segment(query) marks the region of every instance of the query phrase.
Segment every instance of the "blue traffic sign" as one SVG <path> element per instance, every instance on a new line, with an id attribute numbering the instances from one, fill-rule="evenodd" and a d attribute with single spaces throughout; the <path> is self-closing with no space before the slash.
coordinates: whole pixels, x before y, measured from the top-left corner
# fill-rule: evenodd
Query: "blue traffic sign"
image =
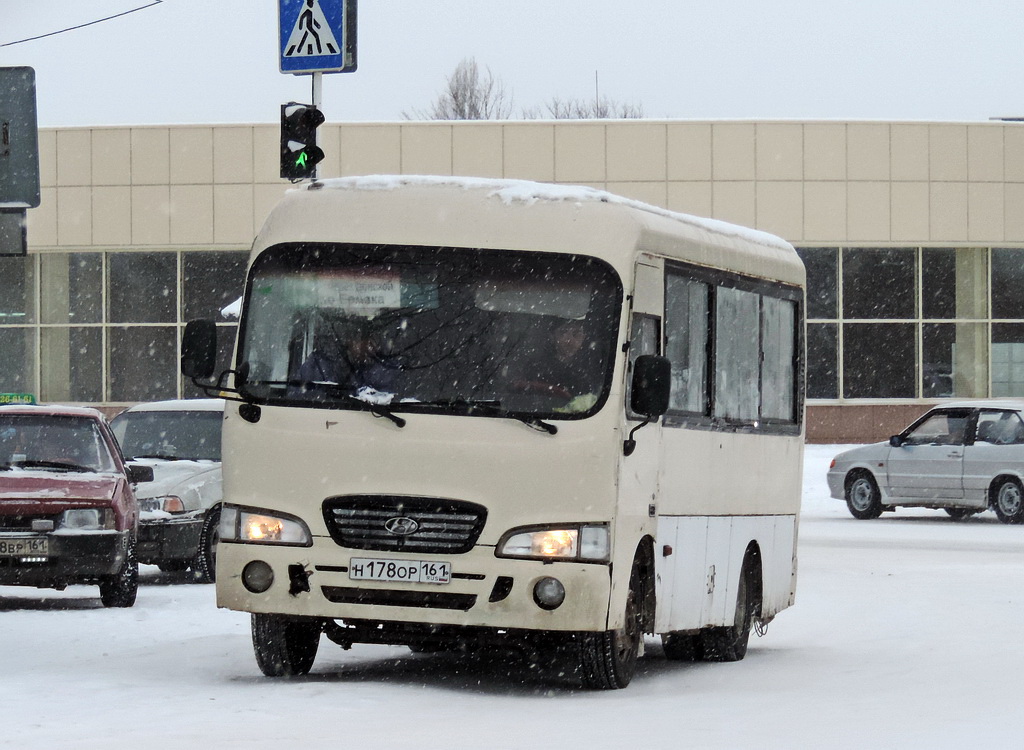
<path id="1" fill-rule="evenodd" d="M 355 70 L 355 0 L 279 0 L 279 60 L 281 73 L 297 74 L 324 72 L 350 72 Z"/>

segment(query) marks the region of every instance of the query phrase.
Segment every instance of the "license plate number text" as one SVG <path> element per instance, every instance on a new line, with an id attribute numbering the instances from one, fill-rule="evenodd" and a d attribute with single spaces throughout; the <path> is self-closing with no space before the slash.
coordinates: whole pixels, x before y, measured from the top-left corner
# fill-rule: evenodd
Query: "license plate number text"
<path id="1" fill-rule="evenodd" d="M 349 578 L 355 580 L 370 580 L 383 581 L 445 584 L 450 582 L 451 574 L 451 564 L 447 562 L 352 558 L 349 567 Z"/>

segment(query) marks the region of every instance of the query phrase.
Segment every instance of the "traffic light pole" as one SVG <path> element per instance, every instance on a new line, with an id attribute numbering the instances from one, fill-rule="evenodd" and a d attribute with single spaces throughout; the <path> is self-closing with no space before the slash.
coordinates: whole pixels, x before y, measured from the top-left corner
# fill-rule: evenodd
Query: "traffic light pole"
<path id="1" fill-rule="evenodd" d="M 322 93 L 322 82 L 323 72 L 314 72 L 312 75 L 312 106 L 317 110 L 321 111 Z M 318 166 L 314 165 L 314 169 L 310 178 L 314 181 L 318 178 Z"/>

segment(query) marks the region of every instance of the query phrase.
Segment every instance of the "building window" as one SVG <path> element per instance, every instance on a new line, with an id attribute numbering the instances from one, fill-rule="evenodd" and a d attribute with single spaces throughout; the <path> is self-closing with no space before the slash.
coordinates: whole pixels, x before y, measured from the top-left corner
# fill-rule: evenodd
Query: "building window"
<path id="1" fill-rule="evenodd" d="M 1017 319 L 1024 318 L 1024 249 L 1013 249 L 997 248 L 992 250 L 992 318 L 997 319 Z"/>
<path id="2" fill-rule="evenodd" d="M 916 253 L 902 249 L 843 249 L 842 254 L 842 285 L 843 315 L 845 319 L 907 319 L 915 316 L 915 301 Z"/>
<path id="3" fill-rule="evenodd" d="M 217 320 L 223 320 L 220 311 L 241 296 L 247 263 L 247 254 L 235 252 L 193 252 L 182 255 L 182 291 L 183 317 L 185 321 L 202 318 Z"/>
<path id="4" fill-rule="evenodd" d="M 178 395 L 177 388 L 177 342 L 178 328 L 167 326 L 142 326 L 122 327 L 112 327 L 108 332 L 109 400 L 117 402 L 147 401 L 174 398 Z"/>
<path id="5" fill-rule="evenodd" d="M 170 251 L 162 252 L 111 252 L 47 253 L 0 259 L 0 392 L 30 392 L 45 402 L 117 403 L 204 395 L 178 375 L 179 340 L 185 321 L 199 316 L 218 320 L 221 369 L 228 369 L 237 322 L 219 315 L 222 307 L 241 296 L 248 253 L 244 251 Z"/>
<path id="6" fill-rule="evenodd" d="M 177 321 L 177 253 L 169 252 L 152 253 L 113 253 L 108 256 L 108 321 L 114 323 L 171 323 Z"/>
<path id="7" fill-rule="evenodd" d="M 35 268 L 32 257 L 26 256 L 0 257 L 0 325 L 14 325 L 27 324 L 35 322 L 34 286 Z"/>
<path id="8" fill-rule="evenodd" d="M 1015 333 L 992 324 L 988 310 L 1002 309 L 1024 323 L 1024 270 L 1024 251 L 981 248 L 805 248 L 797 249 L 807 268 L 808 338 L 807 390 L 811 399 L 906 399 L 960 397 L 980 397 L 1001 392 L 1024 395 L 1024 382 L 1015 385 L 1006 368 L 1016 355 L 1000 345 L 1012 346 Z M 1001 373 L 989 373 L 989 363 L 1003 362 Z"/>
<path id="9" fill-rule="evenodd" d="M 843 325 L 843 398 L 915 398 L 915 325 L 890 323 L 852 323 Z"/>

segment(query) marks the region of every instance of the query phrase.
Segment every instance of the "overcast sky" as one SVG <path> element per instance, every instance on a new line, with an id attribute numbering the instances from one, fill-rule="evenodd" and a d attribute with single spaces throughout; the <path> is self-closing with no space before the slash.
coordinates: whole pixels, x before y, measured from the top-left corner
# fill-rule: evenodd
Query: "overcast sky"
<path id="1" fill-rule="evenodd" d="M 323 108 L 329 121 L 395 121 L 405 112 L 428 108 L 461 58 L 473 57 L 504 83 L 519 111 L 551 100 L 594 97 L 596 74 L 600 95 L 642 107 L 646 117 L 689 119 L 852 119 L 974 121 L 1024 114 L 1024 68 L 1020 55 L 1024 4 L 1007 0 L 489 0 L 362 0 L 359 6 L 358 71 L 324 76 Z M 18 44 L 8 44 L 152 4 L 151 0 L 0 0 L 0 46 L 0 66 L 29 65 L 36 69 L 40 127 L 184 123 L 277 122 L 281 102 L 310 100 L 310 77 L 281 74 L 278 69 L 278 0 L 166 0 L 109 21 Z"/>

